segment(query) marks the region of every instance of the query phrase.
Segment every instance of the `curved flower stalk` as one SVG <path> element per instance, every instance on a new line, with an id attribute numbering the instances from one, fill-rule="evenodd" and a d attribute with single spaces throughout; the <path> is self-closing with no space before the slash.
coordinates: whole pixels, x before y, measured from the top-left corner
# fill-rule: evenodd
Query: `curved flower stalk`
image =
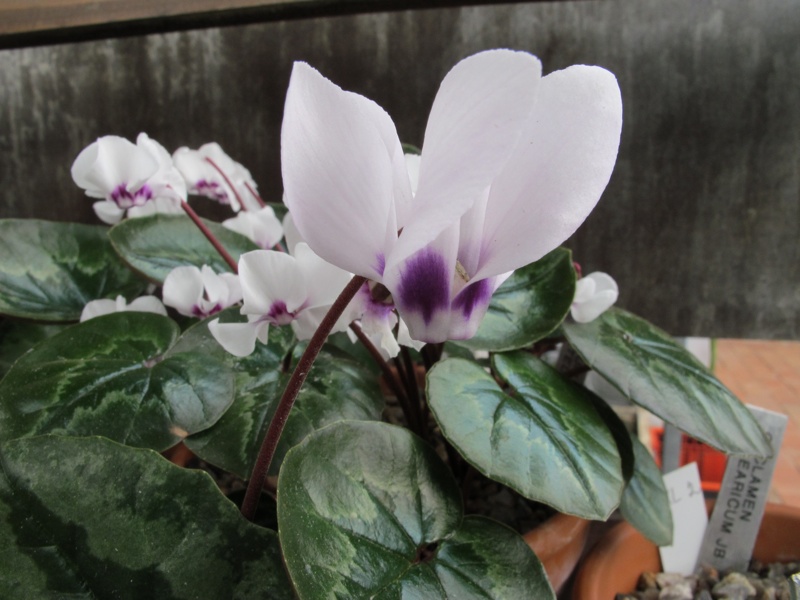
<path id="1" fill-rule="evenodd" d="M 570 311 L 572 318 L 579 323 L 589 323 L 598 317 L 614 304 L 618 298 L 618 286 L 615 280 L 608 274 L 601 272 L 593 272 L 577 281 L 574 299 Z"/>
<path id="2" fill-rule="evenodd" d="M 248 169 L 228 156 L 215 141 L 204 145 L 196 150 L 184 146 L 175 151 L 173 158 L 176 166 L 187 182 L 189 193 L 204 196 L 225 205 L 229 205 L 234 212 L 242 210 L 255 210 L 261 206 L 260 198 L 257 193 L 257 186 Z"/>
<path id="3" fill-rule="evenodd" d="M 138 297 L 129 303 L 122 295 L 118 295 L 115 300 L 107 299 L 100 299 L 91 301 L 85 305 L 80 317 L 81 322 L 100 316 L 117 312 L 131 311 L 136 312 L 150 312 L 166 316 L 167 312 L 161 300 L 154 296 L 150 295 Z"/>
<path id="4" fill-rule="evenodd" d="M 264 343 L 268 342 L 269 325 L 291 325 L 298 339 L 306 340 L 311 338 L 327 311 L 353 276 L 318 257 L 305 243 L 298 243 L 294 255 L 270 250 L 257 250 L 243 254 L 239 260 L 239 273 L 243 297 L 242 314 L 248 317 L 248 323 L 220 323 L 218 319 L 209 323 L 209 329 L 217 341 L 231 354 L 242 357 L 252 353 L 257 339 Z M 344 331 L 355 316 L 348 309 L 337 324 L 333 331 Z"/>
<path id="5" fill-rule="evenodd" d="M 192 317 L 205 318 L 239 302 L 242 298 L 242 291 L 238 276 L 231 273 L 216 274 L 208 265 L 203 265 L 202 269 L 192 266 L 183 266 L 173 269 L 165 279 L 162 292 L 164 304 L 176 309 L 180 314 Z"/>
<path id="6" fill-rule="evenodd" d="M 269 249 L 275 247 L 283 237 L 283 228 L 281 223 L 270 206 L 265 206 L 257 210 L 239 212 L 235 217 L 223 221 L 222 225 L 228 229 L 235 231 L 247 237 L 263 249 Z"/>
<path id="7" fill-rule="evenodd" d="M 538 259 L 567 239 L 593 209 L 608 181 L 616 159 L 621 127 L 621 99 L 615 76 L 599 67 L 574 66 L 542 78 L 539 60 L 526 53 L 502 50 L 479 53 L 457 64 L 444 79 L 431 109 L 419 164 L 418 188 L 413 194 L 405 159 L 393 122 L 379 106 L 364 97 L 344 91 L 304 63 L 295 63 L 287 96 L 282 134 L 282 158 L 285 200 L 304 239 L 324 259 L 344 269 L 386 285 L 413 338 L 430 343 L 473 336 L 503 275 Z"/>
<path id="8" fill-rule="evenodd" d="M 119 222 L 124 216 L 139 217 L 157 212 L 178 213 L 182 211 L 180 202 L 186 198 L 186 188 L 184 180 L 173 164 L 169 153 L 157 142 L 141 132 L 135 144 L 120 136 L 103 136 L 82 150 L 73 163 L 71 170 L 72 178 L 78 186 L 84 189 L 87 196 L 102 199 L 93 205 L 94 211 L 103 222 L 113 225 Z"/>

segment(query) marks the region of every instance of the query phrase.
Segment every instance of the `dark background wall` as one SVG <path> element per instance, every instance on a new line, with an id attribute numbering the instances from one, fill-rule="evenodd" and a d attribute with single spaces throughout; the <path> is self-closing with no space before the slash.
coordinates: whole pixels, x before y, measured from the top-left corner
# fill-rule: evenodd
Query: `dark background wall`
<path id="1" fill-rule="evenodd" d="M 529 50 L 541 57 L 546 73 L 576 63 L 598 64 L 615 72 L 620 82 L 625 109 L 622 145 L 615 173 L 600 205 L 569 245 L 586 272 L 605 269 L 621 283 L 621 305 L 677 334 L 795 339 L 800 331 L 800 69 L 800 4 L 795 0 L 647 0 L 601 0 L 469 7 L 306 19 L 0 51 L 0 217 L 28 217 L 95 222 L 90 202 L 72 183 L 68 170 L 77 152 L 100 135 L 112 133 L 132 138 L 144 130 L 171 150 L 215 140 L 252 171 L 266 199 L 280 200 L 279 135 L 283 101 L 292 61 L 306 60 L 339 84 L 376 100 L 394 117 L 402 140 L 420 144 L 427 113 L 441 77 L 461 58 L 484 48 L 505 47 Z"/>

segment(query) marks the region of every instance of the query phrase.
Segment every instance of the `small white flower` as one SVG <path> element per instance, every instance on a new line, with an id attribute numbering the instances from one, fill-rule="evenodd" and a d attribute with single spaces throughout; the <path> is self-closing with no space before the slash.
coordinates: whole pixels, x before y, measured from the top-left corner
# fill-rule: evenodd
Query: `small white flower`
<path id="1" fill-rule="evenodd" d="M 209 266 L 205 265 L 200 269 L 194 266 L 183 266 L 173 269 L 167 276 L 164 282 L 162 295 L 164 304 L 174 308 L 182 315 L 203 318 L 209 316 L 237 303 L 242 299 L 242 292 L 238 276 L 230 273 L 217 274 Z"/>
<path id="2" fill-rule="evenodd" d="M 283 236 L 283 228 L 274 211 L 269 205 L 254 211 L 241 211 L 234 217 L 226 220 L 221 224 L 226 228 L 239 233 L 247 237 L 263 249 L 270 249 L 277 245 Z"/>
<path id="3" fill-rule="evenodd" d="M 100 299 L 91 301 L 86 304 L 81 314 L 80 321 L 81 322 L 100 316 L 117 312 L 131 311 L 138 312 L 150 312 L 166 316 L 167 312 L 163 304 L 157 297 L 148 295 L 137 298 L 129 304 L 123 296 L 118 295 L 115 300 L 107 299 Z"/>
<path id="4" fill-rule="evenodd" d="M 615 303 L 618 297 L 618 285 L 610 275 L 602 272 L 593 272 L 577 281 L 575 295 L 571 308 L 572 319 L 580 323 L 587 323 L 597 318 Z"/>
<path id="5" fill-rule="evenodd" d="M 124 138 L 116 136 L 104 136 L 86 147 L 75 160 L 71 169 L 72 178 L 78 186 L 84 189 L 87 196 L 102 199 L 93 205 L 96 214 L 104 223 L 117 224 L 127 213 L 129 217 L 137 217 L 156 212 L 181 213 L 180 201 L 186 198 L 185 182 L 174 166 L 169 154 L 159 143 L 140 132 L 136 145 Z"/>
<path id="6" fill-rule="evenodd" d="M 242 208 L 254 210 L 259 208 L 257 197 L 257 186 L 250 173 L 245 167 L 228 156 L 216 142 L 210 142 L 196 150 L 185 147 L 179 148 L 173 155 L 174 162 L 188 184 L 188 193 L 204 196 L 225 205 L 230 205 L 234 212 L 239 212 Z"/>
<path id="7" fill-rule="evenodd" d="M 296 247 L 294 256 L 281 252 L 269 250 L 257 250 L 243 254 L 239 260 L 239 273 L 243 296 L 242 314 L 248 317 L 248 323 L 220 323 L 218 319 L 209 323 L 209 329 L 220 344 L 230 353 L 236 356 L 246 356 L 254 352 L 256 338 L 266 344 L 270 325 L 291 325 L 299 340 L 310 339 L 330 307 L 350 280 L 350 274 L 324 261 L 311 251 L 306 244 L 301 243 Z M 342 318 L 333 331 L 343 331 L 352 319 Z"/>

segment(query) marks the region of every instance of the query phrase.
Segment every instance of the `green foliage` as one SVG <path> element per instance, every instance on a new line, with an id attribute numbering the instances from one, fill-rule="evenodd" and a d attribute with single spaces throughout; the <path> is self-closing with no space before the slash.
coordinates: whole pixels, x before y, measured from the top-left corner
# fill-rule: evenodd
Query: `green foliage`
<path id="1" fill-rule="evenodd" d="M 74 438 L 43 436 L 9 442 L 3 446 L 0 479 L 0 598 L 94 598 L 187 600 L 201 598 L 212 600 L 263 598 L 286 600 L 294 597 L 284 571 L 276 534 L 246 521 L 205 474 L 176 467 L 152 451 L 129 448 L 101 438 Z"/>
<path id="2" fill-rule="evenodd" d="M 77 321 L 86 303 L 99 298 L 115 298 L 118 294 L 130 298 L 136 296 L 144 289 L 144 283 L 133 274 L 116 255 L 108 241 L 105 227 L 27 219 L 2 219 L 0 225 L 0 314 L 42 321 L 59 322 Z"/>
<path id="3" fill-rule="evenodd" d="M 102 435 L 125 444 L 163 450 L 173 445 L 189 434 L 203 430 L 215 423 L 234 399 L 234 379 L 231 370 L 212 356 L 199 352 L 169 352 L 180 336 L 179 327 L 169 318 L 150 313 L 122 312 L 99 317 L 68 328 L 32 350 L 19 359 L 0 383 L 0 436 L 3 441 L 47 433 L 71 435 Z"/>
<path id="4" fill-rule="evenodd" d="M 527 498 L 545 503 L 560 511 L 588 518 L 605 519 L 618 506 L 624 485 L 619 453 L 613 436 L 594 406 L 590 392 L 566 379 L 553 369 L 529 354 L 518 352 L 495 355 L 493 363 L 499 377 L 507 382 L 509 389 L 502 389 L 490 374 L 477 364 L 461 359 L 448 359 L 437 364 L 428 375 L 427 391 L 431 409 L 445 437 L 481 473 L 512 488 Z"/>
<path id="5" fill-rule="evenodd" d="M 281 542 L 289 574 L 300 598 L 347 597 L 399 598 L 404 597 L 435 598 L 555 598 L 539 562 L 519 535 L 494 522 L 479 517 L 463 518 L 459 489 L 448 469 L 429 446 L 407 430 L 380 423 L 342 421 L 313 433 L 287 454 L 279 479 L 278 513 Z"/>
<path id="6" fill-rule="evenodd" d="M 169 272 L 178 266 L 193 265 L 199 267 L 207 264 L 217 272 L 226 272 L 231 269 L 188 216 L 155 214 L 151 216 L 124 220 L 110 230 L 108 236 L 115 249 L 126 263 L 146 277 L 156 282 L 162 283 Z M 213 222 L 204 222 L 209 229 L 236 261 L 241 253 L 259 248 L 254 243 L 244 236 Z"/>
<path id="7" fill-rule="evenodd" d="M 772 450 L 769 442 L 748 409 L 711 373 L 684 348 L 678 344 L 667 334 L 648 322 L 625 311 L 615 308 L 607 311 L 597 319 L 587 324 L 565 323 L 563 328 L 568 341 L 588 365 L 601 374 L 631 400 L 692 436 L 728 453 L 764 456 L 771 455 Z"/>

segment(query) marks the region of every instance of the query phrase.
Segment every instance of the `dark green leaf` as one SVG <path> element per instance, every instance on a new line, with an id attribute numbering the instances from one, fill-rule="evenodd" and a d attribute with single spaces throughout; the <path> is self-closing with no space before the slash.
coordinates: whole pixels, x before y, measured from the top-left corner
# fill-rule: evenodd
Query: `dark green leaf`
<path id="1" fill-rule="evenodd" d="M 288 327 L 270 327 L 268 344 L 257 344 L 255 352 L 246 358 L 237 358 L 228 354 L 216 343 L 203 322 L 185 334 L 177 350 L 201 351 L 232 369 L 236 378 L 236 398 L 232 406 L 214 426 L 186 440 L 187 446 L 206 461 L 246 478 L 252 469 L 269 421 L 288 382 L 293 364 L 285 364 L 286 357 L 294 349 L 299 353 L 294 336 Z M 286 452 L 313 430 L 340 419 L 375 420 L 380 418 L 384 402 L 375 374 L 338 349 L 325 347 L 318 357 L 292 410 L 277 450 L 271 472 L 276 474 Z M 221 317 L 226 320 L 234 316 L 230 310 Z"/>
<path id="2" fill-rule="evenodd" d="M 234 384 L 232 371 L 212 357 L 199 352 L 167 353 L 180 334 L 176 324 L 168 318 L 150 313 L 122 312 L 95 318 L 69 328 L 36 347 L 17 361 L 0 384 L 0 436 L 5 440 L 47 433 L 74 435 L 102 435 L 129 445 L 163 450 L 175 444 L 187 435 L 210 427 L 233 401 Z"/>
<path id="3" fill-rule="evenodd" d="M 16 360 L 38 343 L 53 336 L 63 330 L 67 325 L 44 324 L 26 321 L 20 321 L 9 319 L 5 319 L 0 322 L 0 380 Z"/>
<path id="4" fill-rule="evenodd" d="M 667 334 L 648 322 L 620 309 L 612 308 L 595 320 L 586 324 L 564 323 L 564 331 L 570 343 L 590 367 L 596 370 L 631 400 L 696 438 L 725 452 L 740 454 L 765 456 L 773 453 L 769 442 L 748 409 L 707 369 L 684 348 L 679 345 Z"/>
<path id="5" fill-rule="evenodd" d="M 536 262 L 517 270 L 494 294 L 488 310 L 474 338 L 456 343 L 474 350 L 505 351 L 526 347 L 553 332 L 563 320 L 568 312 L 574 297 L 576 277 L 570 250 L 558 248 Z"/>
<path id="6" fill-rule="evenodd" d="M 299 596 L 306 599 L 327 597 L 392 599 L 397 598 L 518 598 L 555 599 L 539 561 L 518 534 L 492 521 L 478 517 L 463 519 L 460 495 L 455 480 L 431 447 L 404 429 L 381 423 L 342 421 L 315 432 L 288 453 L 279 477 L 278 515 L 280 536 L 287 567 Z"/>
<path id="7" fill-rule="evenodd" d="M 124 220 L 110 230 L 109 237 L 114 247 L 121 257 L 134 269 L 154 281 L 161 283 L 172 269 L 185 265 L 208 265 L 218 272 L 227 272 L 231 269 L 193 222 L 187 216 L 158 214 L 151 216 Z M 241 253 L 259 248 L 254 243 L 244 236 L 215 223 L 206 221 L 208 228 L 236 261 Z"/>
<path id="8" fill-rule="evenodd" d="M 0 598 L 22 598 L 208 599 L 293 598 L 282 564 L 276 533 L 248 523 L 204 473 L 174 466 L 154 452 L 122 446 L 103 438 L 73 438 L 46 436 L 13 441 L 4 446 L 0 479 Z"/>
<path id="9" fill-rule="evenodd" d="M 450 359 L 440 362 L 429 372 L 427 390 L 430 407 L 445 437 L 481 473 L 512 488 L 527 498 L 545 503 L 563 512 L 591 519 L 605 519 L 618 506 L 624 485 L 619 454 L 613 436 L 593 405 L 593 399 L 586 389 L 564 378 L 553 369 L 529 354 L 518 352 L 494 356 L 493 362 L 498 375 L 508 383 L 511 389 L 504 392 L 489 374 L 476 363 L 460 359 Z"/>
<path id="10" fill-rule="evenodd" d="M 672 545 L 673 530 L 672 515 L 667 491 L 660 470 L 646 448 L 635 436 L 631 436 L 634 455 L 634 473 L 625 490 L 620 507 L 620 511 L 624 518 L 657 546 Z"/>
<path id="11" fill-rule="evenodd" d="M 0 222 L 0 313 L 12 316 L 44 321 L 77 321 L 84 307 L 89 301 L 101 298 L 113 298 L 120 294 L 131 300 L 144 289 L 144 283 L 133 275 L 111 248 L 105 227 L 27 219 L 5 219 Z"/>

